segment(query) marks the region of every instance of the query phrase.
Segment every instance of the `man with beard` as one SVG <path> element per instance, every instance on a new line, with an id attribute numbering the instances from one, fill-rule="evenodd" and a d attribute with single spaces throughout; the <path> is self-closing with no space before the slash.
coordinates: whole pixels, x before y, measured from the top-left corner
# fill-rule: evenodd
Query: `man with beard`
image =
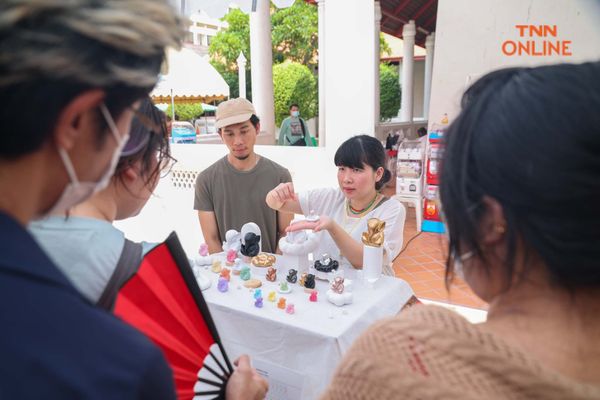
<path id="1" fill-rule="evenodd" d="M 221 252 L 226 232 L 232 229 L 239 231 L 246 222 L 254 222 L 260 227 L 262 251 L 276 253 L 278 241 L 291 221 L 293 214 L 281 213 L 269 208 L 265 201 L 266 194 L 278 184 L 292 181 L 288 170 L 276 163 L 254 152 L 254 146 L 260 130 L 260 123 L 252 103 L 242 97 L 221 103 L 216 110 L 216 127 L 223 142 L 230 152 L 201 173 L 196 180 L 194 209 L 198 210 L 199 218 L 204 240 L 208 245 L 210 253 Z"/>

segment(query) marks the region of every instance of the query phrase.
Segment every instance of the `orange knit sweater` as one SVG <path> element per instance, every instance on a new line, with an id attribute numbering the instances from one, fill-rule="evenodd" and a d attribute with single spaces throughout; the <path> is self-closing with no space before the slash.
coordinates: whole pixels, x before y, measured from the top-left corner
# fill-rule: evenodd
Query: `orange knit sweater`
<path id="1" fill-rule="evenodd" d="M 469 322 L 459 315 L 442 307 L 418 305 L 398 316 L 375 324 L 355 342 L 340 364 L 322 400 L 353 399 L 419 399 L 423 400 L 446 399 L 600 399 L 600 387 L 581 384 L 546 368 L 523 352 Z"/>

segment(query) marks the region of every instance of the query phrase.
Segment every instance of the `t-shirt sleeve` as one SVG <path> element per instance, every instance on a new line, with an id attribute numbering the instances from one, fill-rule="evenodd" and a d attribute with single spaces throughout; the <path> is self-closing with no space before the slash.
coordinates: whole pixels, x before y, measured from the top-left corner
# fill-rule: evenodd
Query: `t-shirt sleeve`
<path id="1" fill-rule="evenodd" d="M 386 208 L 382 211 L 379 217 L 382 220 L 386 223 L 384 230 L 384 249 L 385 249 L 390 262 L 397 256 L 401 249 L 403 244 L 403 235 L 406 212 L 404 205 L 395 199 L 392 198 L 386 201 L 389 203 Z"/>
<path id="2" fill-rule="evenodd" d="M 317 215 L 330 215 L 332 206 L 341 194 L 338 189 L 330 188 L 320 188 L 299 193 L 298 196 L 300 206 L 304 215 L 309 215 L 312 209 Z"/>
<path id="3" fill-rule="evenodd" d="M 149 400 L 153 399 L 160 400 L 166 399 L 169 400 L 175 400 L 176 398 L 172 371 L 160 351 L 157 348 L 153 355 L 149 360 L 147 365 L 148 367 L 145 372 L 140 383 L 140 387 L 138 399 Z"/>
<path id="4" fill-rule="evenodd" d="M 289 170 L 285 169 L 283 169 L 280 175 L 280 178 L 279 183 L 283 183 L 292 182 L 292 178 L 290 173 Z"/>
<path id="5" fill-rule="evenodd" d="M 196 180 L 195 188 L 194 209 L 200 211 L 214 211 L 214 206 L 213 201 L 210 190 L 210 177 L 208 173 L 204 172 L 199 174 Z"/>

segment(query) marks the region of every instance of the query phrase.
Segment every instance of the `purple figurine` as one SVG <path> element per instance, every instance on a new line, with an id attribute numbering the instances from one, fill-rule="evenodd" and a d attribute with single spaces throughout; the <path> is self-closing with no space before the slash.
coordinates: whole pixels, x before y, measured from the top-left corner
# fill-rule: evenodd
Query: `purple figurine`
<path id="1" fill-rule="evenodd" d="M 228 290 L 229 282 L 224 278 L 220 277 L 218 281 L 217 288 L 220 292 L 227 292 Z"/>
<path id="2" fill-rule="evenodd" d="M 258 297 L 257 299 L 256 297 L 255 303 L 255 307 L 260 308 L 264 307 L 263 306 L 263 299 L 262 297 Z"/>

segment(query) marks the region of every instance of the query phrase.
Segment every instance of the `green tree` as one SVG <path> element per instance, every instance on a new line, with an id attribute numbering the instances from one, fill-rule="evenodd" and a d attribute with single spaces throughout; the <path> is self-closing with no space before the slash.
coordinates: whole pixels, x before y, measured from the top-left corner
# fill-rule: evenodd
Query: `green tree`
<path id="1" fill-rule="evenodd" d="M 182 104 L 175 104 L 175 114 L 180 121 L 191 121 L 196 118 L 200 117 L 204 111 L 202 107 L 201 103 L 186 103 Z M 165 112 L 167 116 L 172 116 L 172 107 L 170 104 Z"/>
<path id="2" fill-rule="evenodd" d="M 385 38 L 384 34 L 380 31 L 380 56 L 388 55 L 389 56 L 392 52 L 391 48 Z"/>
<path id="3" fill-rule="evenodd" d="M 399 75 L 394 66 L 384 63 L 380 63 L 380 120 L 383 121 L 388 120 L 396 116 L 400 107 L 400 101 L 401 97 L 399 81 Z"/>
<path id="4" fill-rule="evenodd" d="M 318 59 L 318 11 L 316 6 L 307 3 L 303 0 L 297 0 L 290 8 L 278 9 L 271 15 L 273 51 L 274 61 L 277 63 L 289 60 L 308 66 L 314 73 Z"/>
<path id="5" fill-rule="evenodd" d="M 277 64 L 287 60 L 295 61 L 308 66 L 315 74 L 317 59 L 317 48 L 318 18 L 317 7 L 308 4 L 303 0 L 297 0 L 290 8 L 278 9 L 272 6 L 271 22 L 272 26 L 273 63 Z M 211 41 L 209 48 L 211 63 L 223 77 L 229 86 L 231 97 L 239 97 L 239 87 L 237 71 L 237 59 L 241 51 L 247 59 L 246 72 L 246 88 L 247 98 L 251 99 L 251 86 L 250 71 L 251 61 L 249 23 L 249 16 L 238 9 L 231 9 L 223 19 L 229 25 L 227 29 L 219 32 Z"/>
<path id="6" fill-rule="evenodd" d="M 273 68 L 275 114 L 276 124 L 279 126 L 283 120 L 289 115 L 289 107 L 291 103 L 296 103 L 299 105 L 302 117 L 306 120 L 312 118 L 316 115 L 317 107 L 317 89 L 316 80 L 313 74 L 305 65 L 289 61 L 275 65 Z"/>

